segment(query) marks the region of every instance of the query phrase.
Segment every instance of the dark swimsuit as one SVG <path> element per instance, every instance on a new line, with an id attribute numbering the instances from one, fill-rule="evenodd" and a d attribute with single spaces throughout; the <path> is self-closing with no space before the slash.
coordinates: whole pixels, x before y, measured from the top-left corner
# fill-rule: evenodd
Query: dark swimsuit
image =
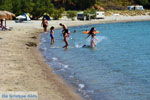
<path id="1" fill-rule="evenodd" d="M 69 30 L 68 29 L 64 29 L 62 33 L 63 33 L 63 36 L 65 36 L 65 34 L 68 34 L 69 37 Z"/>
<path id="2" fill-rule="evenodd" d="M 43 24 L 43 27 L 47 27 L 47 25 L 45 24 Z"/>
<path id="3" fill-rule="evenodd" d="M 53 34 L 50 34 L 50 37 L 53 38 L 54 38 Z"/>
<path id="4" fill-rule="evenodd" d="M 50 37 L 53 38 L 55 37 L 53 35 L 50 31 Z"/>

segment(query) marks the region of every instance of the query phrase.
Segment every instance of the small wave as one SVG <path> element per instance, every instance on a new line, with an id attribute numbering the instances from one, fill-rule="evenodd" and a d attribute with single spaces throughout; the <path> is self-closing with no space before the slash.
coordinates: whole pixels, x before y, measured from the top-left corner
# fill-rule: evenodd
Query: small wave
<path id="1" fill-rule="evenodd" d="M 52 58 L 53 61 L 57 61 L 59 59 L 55 57 Z"/>
<path id="2" fill-rule="evenodd" d="M 58 63 L 61 67 L 66 69 L 69 68 L 69 65 L 61 64 L 63 63 Z"/>
<path id="3" fill-rule="evenodd" d="M 107 37 L 103 36 L 97 36 L 96 39 L 97 39 L 96 44 L 101 43 L 99 42 L 103 42 L 102 41 L 107 39 Z"/>
<path id="4" fill-rule="evenodd" d="M 85 92 L 92 94 L 94 93 L 94 90 L 88 90 Z"/>
<path id="5" fill-rule="evenodd" d="M 71 37 L 68 39 L 72 40 L 74 38 Z"/>
<path id="6" fill-rule="evenodd" d="M 78 86 L 81 90 L 82 89 L 86 86 L 83 84 L 78 84 Z"/>
<path id="7" fill-rule="evenodd" d="M 77 44 L 76 43 L 75 48 L 80 48 L 84 45 L 82 44 Z"/>
<path id="8" fill-rule="evenodd" d="M 73 78 L 75 76 L 70 75 L 69 78 Z"/>
<path id="9" fill-rule="evenodd" d="M 45 47 L 40 49 L 43 51 L 47 51 L 47 48 Z"/>
<path id="10" fill-rule="evenodd" d="M 45 41 L 46 43 L 46 39 L 43 38 L 41 41 L 44 43 Z"/>
<path id="11" fill-rule="evenodd" d="M 51 46 L 50 48 L 56 49 L 61 48 L 63 47 L 57 46 Z"/>
<path id="12" fill-rule="evenodd" d="M 64 65 L 64 68 L 67 68 L 65 69 L 69 68 L 69 65 Z"/>
<path id="13" fill-rule="evenodd" d="M 64 71 L 66 70 L 62 68 L 61 70 L 60 68 L 60 71 Z"/>

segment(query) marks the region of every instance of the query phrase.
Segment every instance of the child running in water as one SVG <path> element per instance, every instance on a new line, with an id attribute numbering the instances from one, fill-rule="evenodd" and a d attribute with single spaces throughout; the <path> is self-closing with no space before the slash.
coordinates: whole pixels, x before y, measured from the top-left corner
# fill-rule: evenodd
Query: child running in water
<path id="1" fill-rule="evenodd" d="M 92 27 L 88 34 L 90 34 L 86 37 L 89 38 L 87 37 L 91 36 L 91 40 L 90 45 L 92 48 L 96 47 L 96 43 L 95 42 L 96 38 L 96 34 L 93 32 L 96 32 L 96 29 L 93 27 Z"/>
<path id="2" fill-rule="evenodd" d="M 51 40 L 51 44 L 54 44 L 55 40 L 54 39 L 54 29 L 56 29 L 52 26 L 50 29 L 50 34 Z"/>

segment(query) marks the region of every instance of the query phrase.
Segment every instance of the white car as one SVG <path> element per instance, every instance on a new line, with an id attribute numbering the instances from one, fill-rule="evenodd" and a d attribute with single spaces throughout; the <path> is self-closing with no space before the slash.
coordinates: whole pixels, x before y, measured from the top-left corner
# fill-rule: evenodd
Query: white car
<path id="1" fill-rule="evenodd" d="M 105 17 L 105 12 L 99 12 L 101 11 L 97 12 L 96 11 L 96 15 L 95 18 L 98 19 L 104 19 Z"/>

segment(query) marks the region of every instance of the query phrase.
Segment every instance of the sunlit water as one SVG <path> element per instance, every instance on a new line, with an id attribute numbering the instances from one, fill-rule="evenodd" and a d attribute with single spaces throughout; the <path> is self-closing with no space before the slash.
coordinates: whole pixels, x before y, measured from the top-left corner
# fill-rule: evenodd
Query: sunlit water
<path id="1" fill-rule="evenodd" d="M 70 47 L 66 50 L 63 49 L 64 43 L 62 40 L 61 30 L 55 30 L 55 37 L 56 41 L 54 45 L 50 46 L 50 38 L 48 33 L 41 34 L 41 42 L 40 49 L 45 57 L 48 64 L 53 67 L 55 73 L 60 75 L 71 84 L 77 87 L 77 91 L 83 95 L 86 99 L 99 100 L 150 100 L 150 22 L 131 22 L 121 23 L 103 24 L 93 25 L 74 27 L 69 28 L 71 32 L 71 36 L 69 40 Z M 89 30 L 93 26 L 102 33 L 97 34 L 98 43 L 96 48 L 82 48 L 83 44 L 89 45 L 89 39 L 86 39 L 87 35 L 81 32 L 85 30 Z"/>

